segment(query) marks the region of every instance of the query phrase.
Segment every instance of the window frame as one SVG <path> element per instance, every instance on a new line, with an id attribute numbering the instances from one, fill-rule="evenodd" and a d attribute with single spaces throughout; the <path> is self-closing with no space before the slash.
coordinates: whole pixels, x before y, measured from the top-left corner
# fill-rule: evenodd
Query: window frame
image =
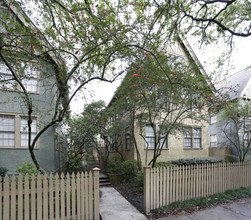
<path id="1" fill-rule="evenodd" d="M 218 140 L 216 139 L 218 139 L 217 134 L 211 134 L 209 138 L 210 138 L 210 139 L 209 147 L 213 147 L 211 148 L 216 147 L 217 147 Z M 215 141 L 212 141 L 212 137 L 215 137 Z M 211 143 L 216 143 L 214 144 Z"/>
<path id="2" fill-rule="evenodd" d="M 217 122 L 217 116 L 216 115 L 212 115 L 211 117 L 210 115 L 210 122 L 211 126 L 212 124 L 216 124 Z"/>
<path id="3" fill-rule="evenodd" d="M 20 79 L 25 88 L 28 93 L 33 94 L 39 94 L 40 90 L 39 82 L 40 76 L 40 69 L 39 71 L 40 66 L 41 65 L 36 62 L 28 62 L 20 61 L 22 62 L 21 65 L 22 73 L 24 70 L 28 72 L 24 78 L 20 73 Z M 4 62 L 0 60 L 0 74 L 2 79 L 4 80 L 4 76 L 9 76 L 10 80 L 13 79 L 12 74 L 9 69 L 4 63 Z M 0 90 L 6 89 L 6 90 L 10 91 L 23 92 L 21 86 L 16 83 L 17 82 L 13 80 L 13 82 L 7 82 L 12 86 L 5 87 L 4 85 L 0 85 Z M 29 86 L 34 86 L 34 83 L 30 83 L 35 80 L 35 88 L 36 90 L 29 89 Z M 6 69 L 6 72 L 1 72 L 1 66 Z M 37 74 L 32 74 L 35 73 Z"/>
<path id="4" fill-rule="evenodd" d="M 22 146 L 21 141 L 21 118 L 27 118 L 28 116 L 23 114 L 19 114 L 5 113 L 0 113 L 0 116 L 7 116 L 11 117 L 11 115 L 14 119 L 14 146 L 8 146 L 0 145 L 0 149 L 6 149 L 4 148 L 11 149 L 28 149 L 28 146 Z M 36 126 L 35 124 L 36 131 L 36 135 L 39 131 L 39 117 L 36 115 L 32 115 L 33 120 L 35 119 L 36 121 Z M 34 149 L 39 149 L 39 138 L 38 141 L 37 141 Z M 34 135 L 34 132 L 33 133 Z"/>
<path id="5" fill-rule="evenodd" d="M 131 138 L 130 127 L 126 127 L 125 130 L 125 149 L 126 151 L 130 151 L 131 147 Z"/>
<path id="6" fill-rule="evenodd" d="M 193 149 L 197 150 L 202 149 L 202 128 L 200 127 L 186 127 L 183 132 L 183 149 Z M 199 129 L 200 130 L 200 134 L 199 138 L 197 137 L 195 137 L 195 133 L 194 131 L 195 129 Z M 190 138 L 188 135 L 186 138 L 185 133 L 185 131 L 189 129 L 190 131 L 190 135 L 191 133 Z M 186 142 L 186 141 L 184 140 L 189 139 L 191 144 L 189 145 L 191 146 L 185 146 Z M 196 143 L 195 140 L 199 140 L 200 147 L 199 145 L 199 147 L 195 147 Z"/>
<path id="7" fill-rule="evenodd" d="M 162 143 L 161 139 L 164 139 L 165 135 L 166 134 L 158 134 L 158 131 L 157 133 L 157 137 L 155 137 L 154 132 L 154 131 L 151 125 L 147 124 L 145 126 L 145 136 L 144 134 L 145 142 L 145 149 L 154 149 L 154 146 L 149 146 L 147 139 L 150 138 L 148 139 L 152 138 L 154 141 L 154 142 L 150 142 L 150 144 L 154 143 L 155 146 L 155 144 L 156 139 L 159 143 L 159 146 L 161 149 Z M 168 136 L 165 140 L 165 143 L 163 147 L 162 146 L 162 150 L 164 149 L 168 149 Z M 152 133 L 151 135 L 147 135 L 146 128 L 147 127 L 148 127 L 152 129 Z M 157 126 L 158 129 L 159 127 L 159 125 L 155 125 L 153 126 Z"/>

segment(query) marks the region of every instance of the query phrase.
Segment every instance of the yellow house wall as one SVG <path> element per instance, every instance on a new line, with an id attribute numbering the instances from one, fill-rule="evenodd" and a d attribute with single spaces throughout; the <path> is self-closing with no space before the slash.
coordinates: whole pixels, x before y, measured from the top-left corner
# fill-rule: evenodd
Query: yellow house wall
<path id="1" fill-rule="evenodd" d="M 201 129 L 201 148 L 199 149 L 190 149 L 192 148 L 187 149 L 183 147 L 184 145 L 184 138 L 183 133 L 178 132 L 174 135 L 169 135 L 169 137 L 167 141 L 167 149 L 163 149 L 160 156 L 159 156 L 157 161 L 169 161 L 178 159 L 183 158 L 205 157 L 209 157 L 208 144 L 208 127 L 207 122 L 193 122 L 190 120 L 185 123 L 185 124 L 191 127 L 200 127 Z M 140 130 L 137 127 L 135 130 L 135 135 L 140 153 L 142 162 L 143 165 L 147 165 L 153 156 L 154 151 L 155 150 L 151 149 L 146 150 L 145 147 L 145 143 L 144 139 L 139 135 Z M 134 159 L 136 159 L 136 152 L 135 150 Z M 146 156 L 147 158 L 147 163 L 146 160 Z"/>

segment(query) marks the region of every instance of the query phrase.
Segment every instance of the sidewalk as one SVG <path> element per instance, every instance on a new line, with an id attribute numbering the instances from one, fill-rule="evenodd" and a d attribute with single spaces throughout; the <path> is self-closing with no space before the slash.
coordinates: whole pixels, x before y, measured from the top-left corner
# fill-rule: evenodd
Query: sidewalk
<path id="1" fill-rule="evenodd" d="M 102 220 L 147 220 L 147 218 L 142 214 L 133 206 L 116 190 L 112 187 L 100 187 L 101 194 L 100 197 L 100 213 Z"/>
<path id="2" fill-rule="evenodd" d="M 235 202 L 231 202 L 227 204 L 218 205 L 218 206 L 199 211 L 189 215 L 172 216 L 158 219 L 161 220 L 250 220 L 251 218 L 251 197 L 243 199 L 242 199 Z"/>

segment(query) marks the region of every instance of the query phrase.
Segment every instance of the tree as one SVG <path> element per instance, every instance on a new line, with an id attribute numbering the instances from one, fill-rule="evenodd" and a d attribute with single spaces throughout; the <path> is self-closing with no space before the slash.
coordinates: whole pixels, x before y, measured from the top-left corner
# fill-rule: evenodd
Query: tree
<path id="1" fill-rule="evenodd" d="M 121 120 L 130 121 L 130 125 L 139 163 L 141 160 L 142 155 L 140 155 L 137 142 L 135 136 L 136 132 L 134 128 L 136 123 L 139 127 L 139 135 L 144 139 L 146 147 L 146 153 L 151 147 L 153 150 L 153 156 L 149 159 L 147 153 L 144 159 L 144 163 L 150 165 L 154 166 L 164 147 L 167 139 L 170 134 L 175 134 L 179 132 L 183 132 L 189 124 L 188 120 L 197 121 L 199 124 L 201 120 L 207 120 L 207 110 L 204 108 L 207 107 L 209 102 L 213 102 L 212 89 L 208 83 L 206 76 L 201 74 L 200 71 L 190 59 L 190 65 L 185 64 L 183 59 L 171 54 L 167 55 L 160 52 L 157 56 L 158 63 L 150 54 L 145 53 L 144 58 L 130 67 L 123 83 L 116 93 L 115 99 L 109 108 L 115 107 L 120 115 L 123 112 L 129 112 L 129 117 L 124 115 L 120 116 Z M 145 126 L 147 125 L 154 134 L 150 141 L 145 134 Z"/>
<path id="2" fill-rule="evenodd" d="M 31 156 L 37 168 L 41 170 L 34 153 L 34 147 L 39 137 L 52 126 L 61 122 L 64 118 L 69 116 L 69 105 L 72 99 L 90 82 L 94 80 L 100 80 L 112 82 L 119 76 L 145 52 L 153 55 L 166 43 L 171 45 L 178 35 L 185 35 L 188 31 L 195 30 L 194 34 L 199 34 L 206 43 L 212 40 L 217 40 L 217 34 L 213 30 L 222 36 L 230 37 L 235 36 L 250 36 L 250 21 L 249 17 L 250 1 L 225 0 L 207 1 L 151 1 L 147 0 L 137 1 L 126 0 L 122 1 L 94 1 L 90 0 L 82 1 L 48 0 L 18 0 L 19 4 L 23 7 L 32 7 L 31 11 L 37 11 L 32 14 L 33 20 L 40 27 L 39 31 L 22 12 L 15 1 L 7 0 L 8 6 L 2 15 L 0 26 L 2 30 L 0 34 L 0 58 L 11 71 L 11 82 L 15 81 L 21 89 L 23 110 L 28 116 L 28 124 L 29 136 L 28 145 Z M 52 106 L 53 115 L 49 121 L 44 122 L 33 141 L 31 137 L 32 114 L 34 110 L 35 102 L 25 88 L 20 78 L 28 78 L 20 63 L 16 61 L 21 57 L 28 61 L 52 59 L 56 62 L 55 76 L 58 93 Z M 17 18 L 12 11 L 22 15 Z M 16 59 L 15 65 L 11 62 Z"/>
<path id="3" fill-rule="evenodd" d="M 135 29 L 133 26 L 128 24 L 127 12 L 123 10 L 123 6 L 101 1 L 94 5 L 90 5 L 87 1 L 81 3 L 70 1 L 33 1 L 38 7 L 35 16 L 40 23 L 41 31 L 38 30 L 28 18 L 23 14 L 21 10 L 15 2 L 7 6 L 1 15 L 0 52 L 0 59 L 7 66 L 11 73 L 11 78 L 1 80 L 1 83 L 10 83 L 14 82 L 20 89 L 22 93 L 18 95 L 21 99 L 24 114 L 27 114 L 29 135 L 28 142 L 28 147 L 33 161 L 38 169 L 42 171 L 36 158 L 34 152 L 35 145 L 39 137 L 49 128 L 59 123 L 65 118 L 69 117 L 69 104 L 76 94 L 80 92 L 83 87 L 93 80 L 100 80 L 112 82 L 123 73 L 123 65 L 116 69 L 117 64 L 123 64 L 125 60 L 129 63 L 132 56 L 136 53 L 134 48 L 139 49 L 131 42 L 137 42 L 132 40 Z M 29 75 L 23 67 L 23 62 L 19 62 L 21 57 L 26 63 L 35 60 L 42 62 L 49 59 L 54 61 L 56 70 L 54 77 L 56 80 L 57 96 L 51 101 L 51 109 L 44 109 L 40 113 L 36 106 L 37 100 L 29 93 L 25 87 L 22 79 L 29 78 Z M 40 129 L 34 139 L 31 138 L 32 134 L 32 116 L 34 112 L 38 112 L 42 115 L 46 115 L 50 111 L 54 112 L 49 119 L 40 124 Z M 17 14 L 22 15 L 17 17 L 13 12 Z"/>
<path id="4" fill-rule="evenodd" d="M 251 148 L 251 122 L 250 118 L 251 114 L 251 105 L 250 101 L 240 100 L 236 100 L 238 101 L 228 103 L 223 110 L 219 117 L 218 127 L 220 128 L 223 135 L 223 139 L 220 144 L 222 146 L 231 146 L 236 152 L 240 162 L 244 161 Z"/>
<path id="5" fill-rule="evenodd" d="M 67 121 L 67 123 L 63 138 L 66 140 L 67 150 L 67 154 L 66 169 L 70 169 L 70 166 L 75 164 L 71 164 L 72 161 L 77 163 L 81 161 L 84 155 L 93 155 L 93 150 L 99 150 L 97 137 L 104 128 L 104 122 L 102 116 L 105 105 L 104 101 L 98 101 L 90 104 L 85 107 L 81 115 L 82 116 L 77 116 L 73 117 Z"/>
<path id="6" fill-rule="evenodd" d="M 75 157 L 76 158 L 80 158 L 77 156 L 80 155 L 82 160 L 82 155 L 87 154 L 92 155 L 94 149 L 98 154 L 100 162 L 102 162 L 105 170 L 107 162 L 109 156 L 109 152 L 114 151 L 121 155 L 122 160 L 124 160 L 122 153 L 118 150 L 121 145 L 120 132 L 124 125 L 121 121 L 115 121 L 109 126 L 109 120 L 112 115 L 113 117 L 113 111 L 105 109 L 105 103 L 102 101 L 97 101 L 86 105 L 81 115 L 73 117 L 69 119 L 66 126 L 67 128 L 64 137 L 67 143 L 68 155 L 67 166 L 70 165 L 70 160 L 76 161 Z M 104 152 L 101 153 L 100 142 L 103 142 L 104 146 Z"/>

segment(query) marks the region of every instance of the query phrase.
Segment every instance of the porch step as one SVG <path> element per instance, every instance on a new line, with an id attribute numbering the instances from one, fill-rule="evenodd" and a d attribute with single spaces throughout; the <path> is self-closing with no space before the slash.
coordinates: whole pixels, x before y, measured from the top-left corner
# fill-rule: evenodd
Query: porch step
<path id="1" fill-rule="evenodd" d="M 111 184 L 109 180 L 109 177 L 102 173 L 101 173 L 99 178 L 99 182 L 100 186 L 110 186 Z"/>

